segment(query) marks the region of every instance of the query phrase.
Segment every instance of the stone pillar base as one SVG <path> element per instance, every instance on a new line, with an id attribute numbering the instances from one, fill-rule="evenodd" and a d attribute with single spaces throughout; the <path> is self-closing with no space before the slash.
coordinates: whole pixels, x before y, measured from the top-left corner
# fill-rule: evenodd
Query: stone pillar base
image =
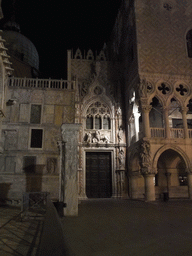
<path id="1" fill-rule="evenodd" d="M 148 201 L 155 201 L 155 186 L 154 182 L 155 174 L 146 174 L 144 175 L 145 181 L 145 200 Z"/>

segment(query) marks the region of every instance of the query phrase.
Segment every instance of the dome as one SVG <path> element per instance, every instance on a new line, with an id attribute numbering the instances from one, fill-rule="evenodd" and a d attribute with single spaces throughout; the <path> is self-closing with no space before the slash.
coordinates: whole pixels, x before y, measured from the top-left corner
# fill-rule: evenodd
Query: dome
<path id="1" fill-rule="evenodd" d="M 30 40 L 20 33 L 16 31 L 3 30 L 2 37 L 6 40 L 5 45 L 6 48 L 8 48 L 8 53 L 9 53 L 22 61 L 28 64 L 32 67 L 38 70 L 39 70 L 39 56 L 36 48 L 32 42 Z"/>

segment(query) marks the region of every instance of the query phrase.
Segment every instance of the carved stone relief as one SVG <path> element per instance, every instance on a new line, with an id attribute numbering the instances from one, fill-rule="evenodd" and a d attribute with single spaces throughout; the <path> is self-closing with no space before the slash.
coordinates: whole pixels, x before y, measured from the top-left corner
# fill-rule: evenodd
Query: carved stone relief
<path id="1" fill-rule="evenodd" d="M 84 142 L 85 140 L 88 144 L 91 143 L 110 143 L 110 140 L 108 136 L 103 133 L 101 133 L 98 129 L 97 131 L 91 132 L 87 132 L 85 135 Z"/>

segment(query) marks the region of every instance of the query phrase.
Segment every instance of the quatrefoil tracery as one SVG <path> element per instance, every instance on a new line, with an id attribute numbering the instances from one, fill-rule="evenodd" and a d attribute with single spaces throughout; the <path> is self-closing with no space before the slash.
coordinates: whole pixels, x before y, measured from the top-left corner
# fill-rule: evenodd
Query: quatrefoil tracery
<path id="1" fill-rule="evenodd" d="M 170 89 L 166 84 L 162 83 L 161 86 L 158 87 L 158 90 L 162 92 L 163 95 L 164 93 L 164 95 L 170 92 Z"/>
<path id="2" fill-rule="evenodd" d="M 179 87 L 176 87 L 176 91 L 180 93 L 181 96 L 185 96 L 183 95 L 187 94 L 188 90 L 181 84 L 180 83 Z"/>

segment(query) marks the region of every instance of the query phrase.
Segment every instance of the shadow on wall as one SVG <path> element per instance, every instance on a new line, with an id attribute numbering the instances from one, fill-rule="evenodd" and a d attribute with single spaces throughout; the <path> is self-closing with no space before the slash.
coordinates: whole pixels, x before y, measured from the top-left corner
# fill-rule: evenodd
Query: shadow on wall
<path id="1" fill-rule="evenodd" d="M 25 167 L 24 170 L 26 177 L 26 187 L 25 191 L 28 192 L 42 192 L 42 179 L 43 173 L 45 166 L 46 165 L 36 165 L 32 164 Z"/>
<path id="2" fill-rule="evenodd" d="M 8 197 L 8 195 L 10 188 L 12 184 L 13 183 L 0 183 L 0 205 L 3 204 L 5 204 Z"/>

